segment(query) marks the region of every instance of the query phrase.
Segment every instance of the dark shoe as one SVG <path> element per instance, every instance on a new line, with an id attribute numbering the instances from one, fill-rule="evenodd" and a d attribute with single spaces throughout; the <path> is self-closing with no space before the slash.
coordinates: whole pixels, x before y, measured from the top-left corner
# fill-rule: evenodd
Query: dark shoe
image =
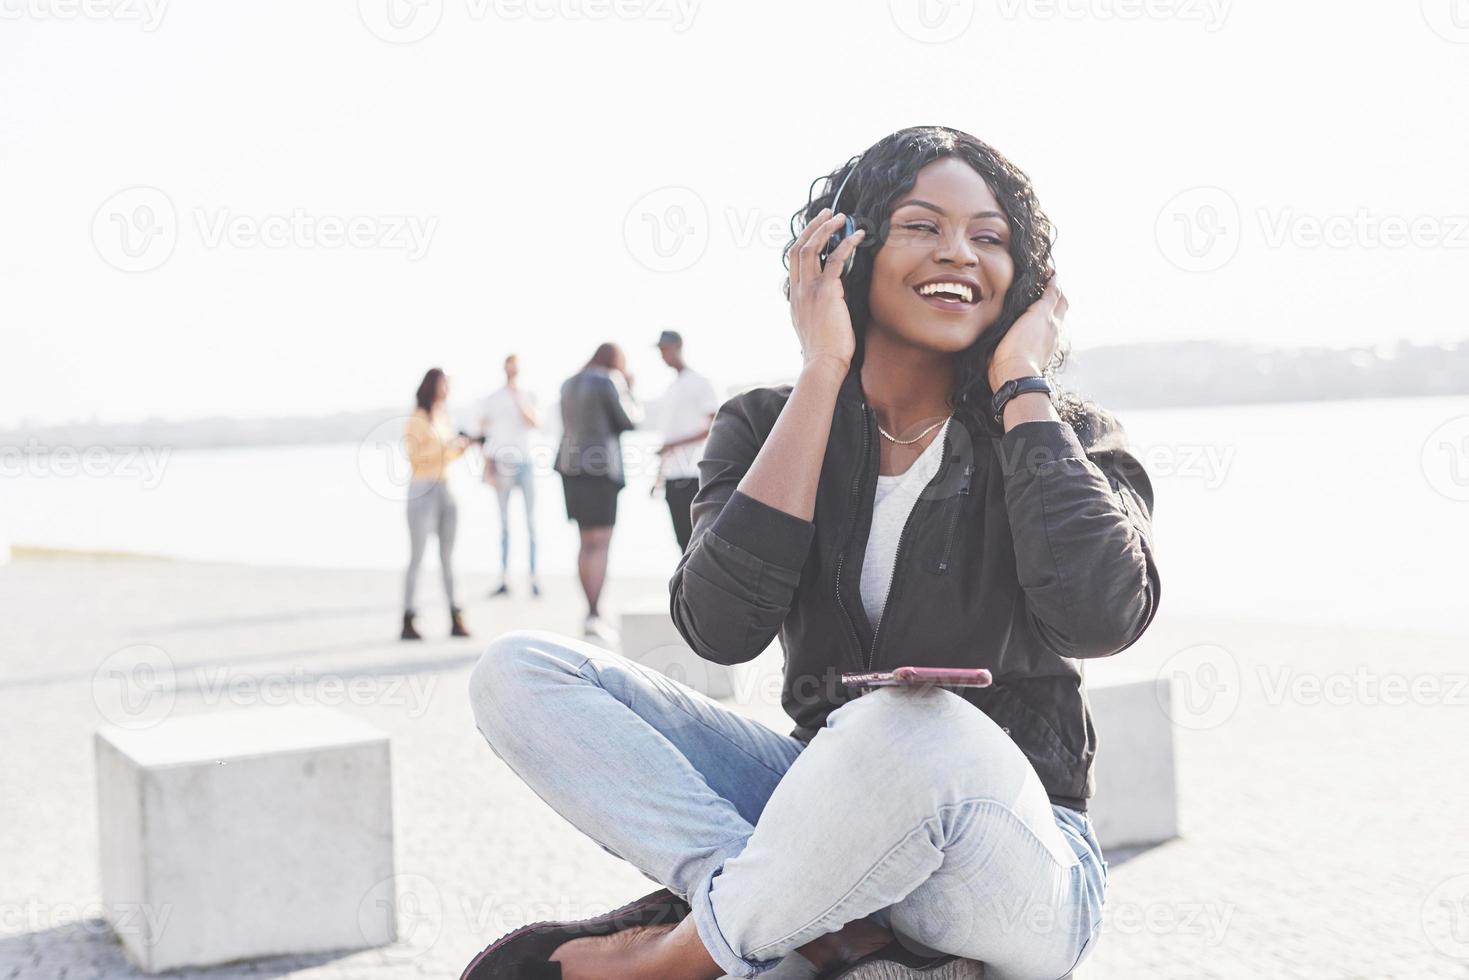
<path id="1" fill-rule="evenodd" d="M 410 613 L 405 613 L 403 617 L 403 623 L 401 635 L 401 640 L 421 640 L 422 638 L 416 629 L 414 623 L 414 614 Z"/>
<path id="2" fill-rule="evenodd" d="M 948 954 L 930 957 L 914 953 L 895 940 L 886 946 L 850 963 L 831 966 L 818 974 L 816 980 L 910 980 L 983 980 L 984 968 L 981 963 Z"/>
<path id="3" fill-rule="evenodd" d="M 451 616 L 452 627 L 451 632 L 451 637 L 458 637 L 467 638 L 471 636 L 464 625 L 461 611 L 457 609 L 451 609 Z"/>
<path id="4" fill-rule="evenodd" d="M 570 940 L 586 936 L 605 935 L 636 927 L 680 922 L 690 913 L 690 906 L 665 887 L 623 907 L 590 919 L 568 922 L 539 922 L 524 926 L 497 940 L 474 958 L 461 975 L 460 980 L 561 980 L 561 964 L 548 959 L 556 949 Z"/>
<path id="5" fill-rule="evenodd" d="M 531 592 L 534 597 L 540 597 L 541 591 L 539 584 L 534 579 L 531 583 Z"/>
<path id="6" fill-rule="evenodd" d="M 502 582 L 498 588 L 490 592 L 489 595 L 491 598 L 501 596 L 506 596 L 510 595 L 510 591 L 506 582 Z"/>

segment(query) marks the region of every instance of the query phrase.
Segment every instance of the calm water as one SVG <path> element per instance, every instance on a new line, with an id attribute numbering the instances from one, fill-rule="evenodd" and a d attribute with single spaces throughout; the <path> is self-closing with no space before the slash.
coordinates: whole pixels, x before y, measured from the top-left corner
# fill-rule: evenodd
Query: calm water
<path id="1" fill-rule="evenodd" d="M 1166 611 L 1262 619 L 1401 627 L 1469 634 L 1462 608 L 1464 558 L 1469 555 L 1469 435 L 1469 397 L 1300 403 L 1123 412 L 1119 414 L 1156 484 L 1155 523 Z M 332 567 L 397 568 L 406 560 L 402 465 L 395 459 L 390 426 L 354 445 L 191 451 L 89 464 L 86 474 L 32 460 L 18 476 L 15 457 L 8 457 L 0 488 L 13 544 L 130 551 L 192 559 Z M 680 557 L 663 500 L 649 496 L 648 436 L 625 436 L 631 482 L 621 495 L 611 560 L 614 574 L 667 577 Z M 461 507 L 456 567 L 488 573 L 498 568 L 498 518 L 492 493 L 465 457 L 451 478 Z M 542 574 L 573 573 L 576 529 L 566 520 L 559 480 L 549 468 L 550 445 L 539 446 L 536 521 Z M 513 517 L 512 571 L 525 570 L 526 545 L 516 496 Z M 437 580 L 430 573 L 422 585 L 428 600 Z"/>

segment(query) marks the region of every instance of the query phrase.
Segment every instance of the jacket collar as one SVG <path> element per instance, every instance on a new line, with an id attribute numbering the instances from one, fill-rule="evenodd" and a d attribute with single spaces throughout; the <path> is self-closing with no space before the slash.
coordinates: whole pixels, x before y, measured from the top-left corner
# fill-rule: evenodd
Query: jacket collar
<path id="1" fill-rule="evenodd" d="M 865 394 L 861 386 L 860 367 L 854 362 L 848 371 L 839 389 L 837 397 L 838 404 L 844 404 L 859 410 L 865 405 Z M 960 408 L 955 422 L 965 422 L 972 430 L 983 433 L 992 438 L 998 438 L 1004 433 L 987 413 L 982 413 L 971 407 Z"/>

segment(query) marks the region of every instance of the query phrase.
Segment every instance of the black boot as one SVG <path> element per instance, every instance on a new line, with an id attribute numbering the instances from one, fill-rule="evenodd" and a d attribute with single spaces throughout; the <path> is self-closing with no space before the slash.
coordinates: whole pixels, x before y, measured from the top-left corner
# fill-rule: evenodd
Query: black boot
<path id="1" fill-rule="evenodd" d="M 468 638 L 471 634 L 468 632 L 463 623 L 461 610 L 451 607 L 451 619 L 452 623 L 451 636 L 456 637 Z"/>
<path id="2" fill-rule="evenodd" d="M 422 638 L 414 626 L 414 614 L 410 612 L 405 612 L 403 616 L 403 623 L 401 637 L 402 640 L 421 640 Z"/>

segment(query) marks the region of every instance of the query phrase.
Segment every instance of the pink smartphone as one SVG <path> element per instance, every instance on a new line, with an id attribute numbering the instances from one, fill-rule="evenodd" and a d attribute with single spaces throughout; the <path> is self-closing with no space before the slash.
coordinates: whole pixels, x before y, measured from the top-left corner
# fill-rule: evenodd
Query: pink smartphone
<path id="1" fill-rule="evenodd" d="M 909 686 L 936 685 L 948 687 L 989 687 L 992 683 L 992 673 L 986 668 L 977 668 L 901 666 L 891 671 L 860 673 L 845 673 L 840 677 L 845 686 L 864 688 L 891 686 Z"/>

